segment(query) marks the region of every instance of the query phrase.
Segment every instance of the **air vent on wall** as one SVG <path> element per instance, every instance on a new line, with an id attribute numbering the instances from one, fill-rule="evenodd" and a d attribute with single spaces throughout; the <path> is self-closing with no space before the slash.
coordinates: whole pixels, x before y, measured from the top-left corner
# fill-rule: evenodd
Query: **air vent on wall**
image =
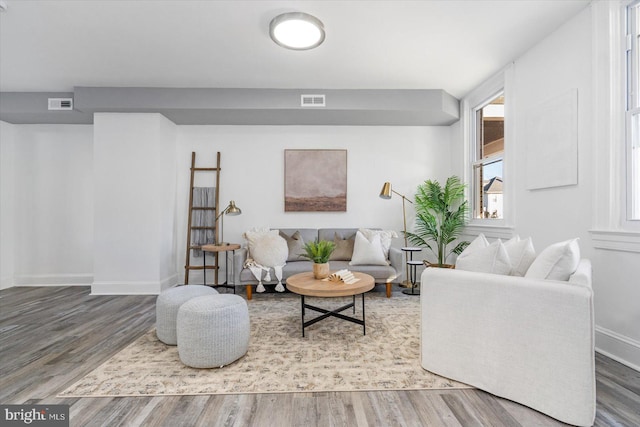
<path id="1" fill-rule="evenodd" d="M 301 97 L 301 107 L 326 107 L 325 100 L 325 94 L 302 94 Z"/>
<path id="2" fill-rule="evenodd" d="M 48 98 L 48 110 L 65 110 L 63 111 L 73 110 L 73 98 Z"/>

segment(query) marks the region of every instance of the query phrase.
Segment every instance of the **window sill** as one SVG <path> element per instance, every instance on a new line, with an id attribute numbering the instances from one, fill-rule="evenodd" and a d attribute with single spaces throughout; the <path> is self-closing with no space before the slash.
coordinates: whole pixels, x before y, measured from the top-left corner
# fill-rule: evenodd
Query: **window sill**
<path id="1" fill-rule="evenodd" d="M 513 227 L 503 225 L 502 220 L 477 220 L 469 223 L 465 228 L 463 234 L 475 236 L 481 233 L 485 235 L 486 237 L 491 238 L 509 239 L 513 237 Z"/>
<path id="2" fill-rule="evenodd" d="M 593 246 L 598 249 L 612 250 L 619 251 L 640 253 L 640 232 L 605 230 L 590 230 L 591 238 Z"/>

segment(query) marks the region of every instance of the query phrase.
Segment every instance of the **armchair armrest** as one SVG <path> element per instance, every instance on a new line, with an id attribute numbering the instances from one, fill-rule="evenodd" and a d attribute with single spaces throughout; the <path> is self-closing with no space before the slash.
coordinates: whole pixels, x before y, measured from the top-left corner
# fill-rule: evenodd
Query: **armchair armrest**
<path id="1" fill-rule="evenodd" d="M 248 252 L 247 248 L 243 247 L 235 251 L 233 262 L 234 269 L 233 274 L 233 282 L 236 286 L 240 284 L 240 274 L 244 267 L 244 264 L 248 256 Z"/>
<path id="2" fill-rule="evenodd" d="M 421 359 L 423 368 L 523 404 L 567 423 L 577 425 L 592 425 L 595 415 L 595 378 L 593 294 L 589 285 L 428 267 L 421 276 Z"/>
<path id="3" fill-rule="evenodd" d="M 397 276 L 393 281 L 395 283 L 401 283 L 404 278 L 405 267 L 403 259 L 403 254 L 400 249 L 391 247 L 389 253 L 389 257 L 390 265 L 396 270 Z"/>

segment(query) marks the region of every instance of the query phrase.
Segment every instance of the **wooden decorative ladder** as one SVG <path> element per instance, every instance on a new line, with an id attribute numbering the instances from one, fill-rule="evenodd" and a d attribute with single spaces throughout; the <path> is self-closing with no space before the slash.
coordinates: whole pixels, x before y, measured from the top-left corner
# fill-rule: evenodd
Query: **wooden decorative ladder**
<path id="1" fill-rule="evenodd" d="M 192 270 L 203 270 L 206 285 L 206 270 L 213 269 L 215 276 L 215 283 L 218 283 L 218 276 L 219 268 L 217 252 L 213 254 L 214 260 L 213 265 L 207 265 L 203 260 L 203 265 L 191 265 L 191 251 L 200 249 L 201 245 L 192 243 L 193 230 L 213 230 L 216 243 L 218 240 L 218 231 L 215 220 L 218 216 L 219 197 L 220 167 L 220 152 L 216 152 L 216 167 L 196 167 L 196 153 L 192 152 L 191 161 L 190 178 L 189 204 L 185 264 L 185 274 L 184 285 L 189 284 L 189 272 Z M 193 194 L 194 188 L 195 176 L 197 172 L 215 173 L 215 201 L 213 207 L 193 206 L 194 200 Z M 193 217 L 193 212 L 200 210 L 208 210 L 213 212 L 214 223 L 204 225 L 194 226 L 192 221 Z M 204 251 L 201 256 L 206 257 L 206 253 Z"/>

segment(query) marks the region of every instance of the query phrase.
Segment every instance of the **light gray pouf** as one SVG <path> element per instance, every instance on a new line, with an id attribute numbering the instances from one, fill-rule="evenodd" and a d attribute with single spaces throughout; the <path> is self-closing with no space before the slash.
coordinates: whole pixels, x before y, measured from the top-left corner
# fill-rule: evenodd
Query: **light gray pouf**
<path id="1" fill-rule="evenodd" d="M 192 299 L 182 305 L 178 311 L 177 324 L 178 354 L 181 360 L 185 365 L 196 368 L 204 368 L 221 367 L 231 363 L 246 354 L 248 348 L 250 331 L 249 315 L 246 301 L 238 295 L 226 294 L 211 296 L 203 296 Z"/>
<path id="2" fill-rule="evenodd" d="M 217 295 L 218 293 L 215 289 L 202 285 L 184 285 L 168 289 L 160 293 L 156 302 L 156 331 L 158 339 L 168 345 L 177 345 L 176 323 L 178 310 L 183 303 L 193 298 L 206 295 Z"/>

